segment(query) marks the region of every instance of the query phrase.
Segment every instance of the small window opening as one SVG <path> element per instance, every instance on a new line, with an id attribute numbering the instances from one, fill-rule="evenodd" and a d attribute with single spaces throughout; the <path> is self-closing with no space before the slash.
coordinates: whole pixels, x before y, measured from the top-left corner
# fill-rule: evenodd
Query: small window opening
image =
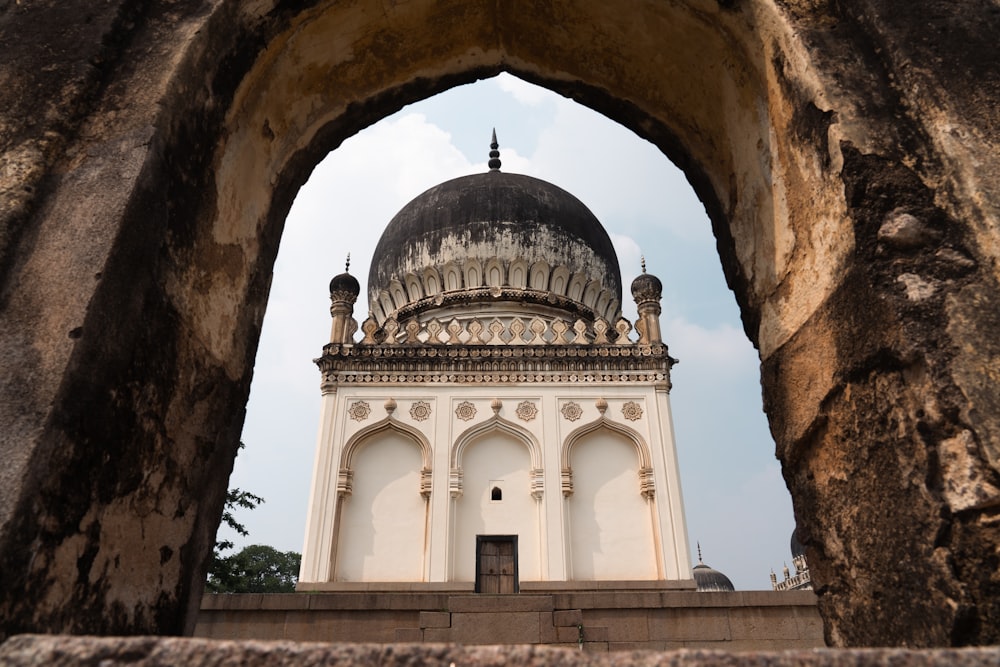
<path id="1" fill-rule="evenodd" d="M 491 491 L 491 501 L 502 501 L 502 491 L 498 486 L 494 486 Z"/>

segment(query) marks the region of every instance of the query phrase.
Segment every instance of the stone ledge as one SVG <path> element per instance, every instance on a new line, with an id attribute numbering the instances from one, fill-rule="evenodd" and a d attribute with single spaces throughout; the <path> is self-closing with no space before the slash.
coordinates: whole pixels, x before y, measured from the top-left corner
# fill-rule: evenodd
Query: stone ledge
<path id="1" fill-rule="evenodd" d="M 612 580 L 590 581 L 521 581 L 519 585 L 522 592 L 538 593 L 586 591 L 602 591 L 606 590 L 621 591 L 632 590 L 674 592 L 680 591 L 691 592 L 696 591 L 696 584 L 692 578 L 683 580 Z"/>
<path id="2" fill-rule="evenodd" d="M 1000 661 L 1000 648 L 911 650 L 905 649 L 821 649 L 775 652 L 679 651 L 594 654 L 573 649 L 531 646 L 477 647 L 403 644 L 385 645 L 203 640 L 186 638 L 145 637 L 93 637 L 18 635 L 0 645 L 0 663 L 7 667 L 32 667 L 43 664 L 53 667 L 82 667 L 99 664 L 103 667 L 160 667 L 167 664 L 182 664 L 186 667 L 212 667 L 222 664 L 237 664 L 247 667 L 290 667 L 306 664 L 335 664 L 347 667 L 396 667 L 409 664 L 441 665 L 460 664 L 466 667 L 499 667 L 503 665 L 541 665 L 599 667 L 686 667 L 690 666 L 735 667 L 842 667 L 895 665 L 899 667 L 992 667 Z M 588 648 L 607 650 L 605 646 Z"/>
<path id="3" fill-rule="evenodd" d="M 474 582 L 301 582 L 296 585 L 296 593 L 310 593 L 331 592 L 335 593 L 350 592 L 429 592 L 472 593 L 474 589 Z"/>

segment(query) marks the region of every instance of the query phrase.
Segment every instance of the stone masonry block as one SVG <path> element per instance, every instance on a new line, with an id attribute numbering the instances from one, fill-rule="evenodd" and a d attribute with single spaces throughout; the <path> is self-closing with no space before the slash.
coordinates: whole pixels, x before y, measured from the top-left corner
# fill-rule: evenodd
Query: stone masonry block
<path id="1" fill-rule="evenodd" d="M 728 610 L 731 636 L 733 640 L 764 640 L 797 638 L 799 628 L 793 615 L 789 614 L 788 610 L 777 607 L 758 607 L 754 608 L 732 608 Z"/>
<path id="2" fill-rule="evenodd" d="M 448 599 L 448 610 L 452 612 L 510 612 L 551 611 L 555 608 L 552 596 L 504 595 L 478 595 L 476 596 L 453 596 Z"/>
<path id="3" fill-rule="evenodd" d="M 726 608 L 692 609 L 685 610 L 671 609 L 649 610 L 649 636 L 650 640 L 677 641 L 723 641 L 731 639 L 728 612 Z"/>
<path id="4" fill-rule="evenodd" d="M 450 641 L 462 644 L 523 644 L 540 642 L 540 628 L 539 613 L 535 611 L 523 612 L 475 613 L 453 613 Z"/>
<path id="5" fill-rule="evenodd" d="M 451 627 L 451 614 L 447 612 L 435 612 L 421 611 L 419 617 L 419 622 L 420 628 L 446 628 Z"/>
<path id="6" fill-rule="evenodd" d="M 418 628 L 397 628 L 395 631 L 394 641 L 398 643 L 418 643 L 423 641 L 423 631 Z"/>
<path id="7" fill-rule="evenodd" d="M 583 623 L 583 615 L 582 610 L 576 609 L 570 610 L 553 611 L 553 625 L 558 627 L 567 626 L 576 626 Z"/>
<path id="8" fill-rule="evenodd" d="M 649 640 L 649 610 L 643 609 L 632 610 L 628 609 L 602 609 L 598 610 L 587 610 L 585 617 L 585 626 L 593 625 L 606 627 L 610 637 L 619 642 L 644 642 Z"/>

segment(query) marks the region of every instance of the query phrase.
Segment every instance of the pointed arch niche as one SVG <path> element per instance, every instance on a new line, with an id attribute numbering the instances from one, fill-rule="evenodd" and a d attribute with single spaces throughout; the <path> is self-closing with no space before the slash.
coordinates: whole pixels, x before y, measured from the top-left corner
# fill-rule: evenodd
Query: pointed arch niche
<path id="1" fill-rule="evenodd" d="M 541 551 L 544 540 L 540 503 L 542 482 L 541 453 L 538 441 L 528 431 L 496 416 L 466 431 L 457 438 L 451 453 L 451 468 L 450 491 L 453 500 L 451 518 L 451 581 L 474 581 L 476 569 L 476 535 L 517 535 L 517 558 L 519 575 L 522 580 L 540 580 L 543 576 L 543 557 Z"/>
<path id="2" fill-rule="evenodd" d="M 430 489 L 430 446 L 422 434 L 390 417 L 361 431 L 350 439 L 343 449 L 337 484 L 337 501 L 332 562 L 334 581 L 413 582 L 426 580 L 428 501 Z"/>
<path id="3" fill-rule="evenodd" d="M 567 437 L 561 456 L 570 579 L 579 581 L 600 580 L 651 580 L 663 578 L 662 554 L 658 548 L 656 509 L 649 447 L 642 436 L 628 427 L 602 417 L 575 430 Z"/>

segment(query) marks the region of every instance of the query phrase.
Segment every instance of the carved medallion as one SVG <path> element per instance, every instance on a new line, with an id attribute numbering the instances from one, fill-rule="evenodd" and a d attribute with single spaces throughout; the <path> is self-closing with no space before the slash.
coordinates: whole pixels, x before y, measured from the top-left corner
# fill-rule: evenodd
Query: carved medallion
<path id="1" fill-rule="evenodd" d="M 348 412 L 351 418 L 356 421 L 363 421 L 367 419 L 371 412 L 371 409 L 368 403 L 364 401 L 356 401 L 350 405 Z"/>
<path id="2" fill-rule="evenodd" d="M 410 411 L 411 418 L 417 421 L 424 421 L 428 419 L 431 413 L 431 408 L 429 403 L 425 401 L 416 401 L 411 406 Z"/>
<path id="3" fill-rule="evenodd" d="M 643 411 L 639 404 L 635 402 L 629 401 L 624 404 L 622 408 L 622 413 L 625 418 L 631 421 L 637 421 L 642 417 Z"/>
<path id="4" fill-rule="evenodd" d="M 572 402 L 567 402 L 561 409 L 563 416 L 570 421 L 577 421 L 582 415 L 583 411 L 579 404 Z"/>
<path id="5" fill-rule="evenodd" d="M 516 411 L 517 416 L 522 420 L 529 421 L 533 419 L 537 416 L 538 410 L 535 404 L 529 401 L 523 401 L 518 404 Z"/>
<path id="6" fill-rule="evenodd" d="M 455 414 L 458 418 L 464 421 L 468 421 L 474 418 L 476 411 L 476 407 L 471 402 L 465 401 L 456 406 Z"/>

